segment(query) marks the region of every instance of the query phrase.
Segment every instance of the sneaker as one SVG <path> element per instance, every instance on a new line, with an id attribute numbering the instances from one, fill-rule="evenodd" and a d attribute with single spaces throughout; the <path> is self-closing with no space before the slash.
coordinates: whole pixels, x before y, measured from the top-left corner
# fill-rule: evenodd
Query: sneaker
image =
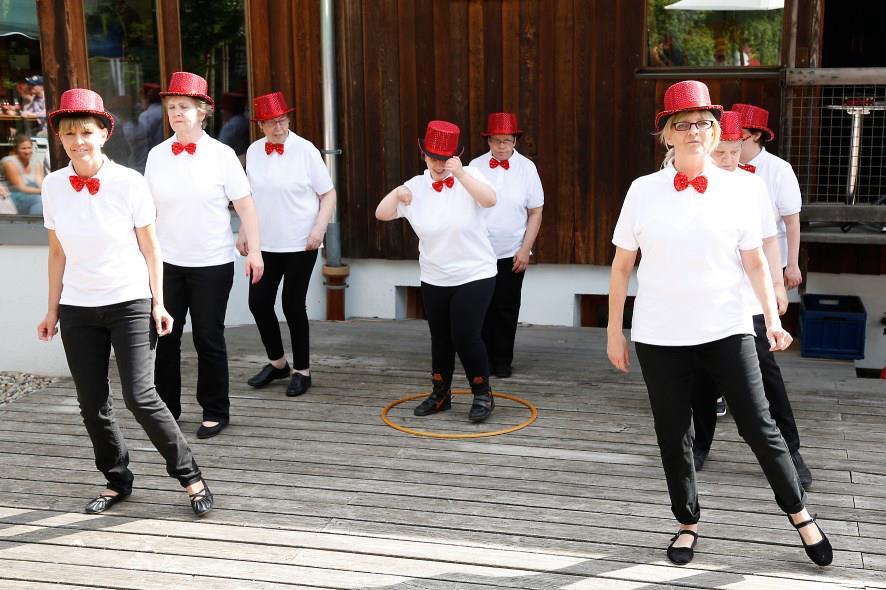
<path id="1" fill-rule="evenodd" d="M 291 371 L 287 362 L 285 366 L 279 369 L 270 364 L 266 364 L 257 374 L 250 378 L 247 382 L 251 387 L 258 388 L 263 387 L 278 379 L 289 378 Z"/>
<path id="2" fill-rule="evenodd" d="M 722 417 L 726 415 L 727 411 L 727 407 L 725 399 L 722 397 L 718 397 L 716 404 L 716 414 L 718 417 Z"/>

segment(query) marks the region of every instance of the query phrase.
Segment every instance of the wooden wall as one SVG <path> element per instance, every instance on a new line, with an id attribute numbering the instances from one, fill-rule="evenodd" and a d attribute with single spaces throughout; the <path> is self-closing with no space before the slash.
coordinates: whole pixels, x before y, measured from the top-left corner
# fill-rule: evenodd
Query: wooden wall
<path id="1" fill-rule="evenodd" d="M 337 4 L 341 129 L 343 150 L 340 211 L 345 255 L 351 257 L 414 258 L 417 254 L 417 241 L 406 222 L 378 223 L 374 218 L 375 205 L 385 193 L 423 169 L 416 143 L 429 119 L 447 119 L 461 126 L 465 149 L 464 162 L 488 149 L 479 134 L 490 111 L 516 111 L 524 133 L 517 150 L 536 161 L 546 193 L 544 220 L 535 251 L 539 262 L 609 264 L 613 252 L 609 240 L 630 180 L 656 169 L 660 155 L 651 132 L 654 116 L 666 87 L 678 79 L 640 75 L 644 57 L 644 0 L 340 0 Z M 714 99 L 728 106 L 741 100 L 768 106 L 777 118 L 779 97 L 776 77 L 708 80 Z"/>

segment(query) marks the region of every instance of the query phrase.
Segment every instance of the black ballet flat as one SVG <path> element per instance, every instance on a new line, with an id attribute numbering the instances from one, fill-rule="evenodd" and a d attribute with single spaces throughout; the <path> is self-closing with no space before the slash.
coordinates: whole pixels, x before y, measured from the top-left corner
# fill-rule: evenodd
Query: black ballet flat
<path id="1" fill-rule="evenodd" d="M 831 564 L 833 559 L 833 552 L 832 547 L 827 537 L 816 521 L 817 514 L 810 519 L 795 525 L 788 514 L 789 521 L 794 528 L 798 530 L 804 527 L 814 524 L 818 529 L 822 536 L 822 540 L 812 545 L 807 545 L 801 537 L 805 551 L 810 560 L 820 566 L 827 566 Z"/>
<path id="2" fill-rule="evenodd" d="M 258 388 L 266 386 L 275 380 L 289 377 L 291 372 L 288 362 L 283 367 L 279 369 L 270 364 L 266 364 L 257 374 L 250 378 L 247 382 L 251 387 Z"/>
<path id="3" fill-rule="evenodd" d="M 670 561 L 677 565 L 685 565 L 691 562 L 694 557 L 694 549 L 698 540 L 698 534 L 691 530 L 685 529 L 681 529 L 672 539 L 667 551 L 667 556 Z M 693 541 L 690 547 L 673 547 L 676 541 L 682 534 L 687 534 L 693 536 Z"/>
<path id="4" fill-rule="evenodd" d="M 190 504 L 193 511 L 197 516 L 201 516 L 209 512 L 213 508 L 214 502 L 214 497 L 208 487 L 207 483 L 203 480 L 203 489 L 190 495 L 189 493 Z"/>
<path id="5" fill-rule="evenodd" d="M 88 514 L 98 514 L 103 512 L 112 506 L 122 501 L 131 494 L 125 494 L 119 493 L 113 496 L 102 494 L 98 496 L 89 502 L 84 509 L 84 512 Z"/>

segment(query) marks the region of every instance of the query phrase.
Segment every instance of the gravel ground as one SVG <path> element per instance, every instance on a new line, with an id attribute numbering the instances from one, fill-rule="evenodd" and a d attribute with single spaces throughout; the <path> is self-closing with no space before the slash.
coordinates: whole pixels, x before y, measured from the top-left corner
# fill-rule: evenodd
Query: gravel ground
<path id="1" fill-rule="evenodd" d="M 0 406 L 10 403 L 16 399 L 24 396 L 35 391 L 41 390 L 53 382 L 53 378 L 26 373 L 12 372 L 0 372 Z"/>

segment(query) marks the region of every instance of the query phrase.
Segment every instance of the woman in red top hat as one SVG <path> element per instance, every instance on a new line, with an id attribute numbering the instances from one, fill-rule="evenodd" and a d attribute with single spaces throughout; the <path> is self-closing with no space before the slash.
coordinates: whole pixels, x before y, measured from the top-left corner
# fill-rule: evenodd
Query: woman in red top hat
<path id="1" fill-rule="evenodd" d="M 258 222 L 248 180 L 239 159 L 232 149 L 204 132 L 208 117 L 213 113 L 214 103 L 207 93 L 207 81 L 191 72 L 173 73 L 168 90 L 160 93 L 174 135 L 150 150 L 145 173 L 157 210 L 157 231 L 164 262 L 164 291 L 167 308 L 175 320 L 173 331 L 158 347 L 156 362 L 156 383 L 158 392 L 177 420 L 181 413 L 180 345 L 185 318 L 190 315 L 198 361 L 196 397 L 202 408 L 202 422 L 196 433 L 198 438 L 210 438 L 222 431 L 230 421 L 229 379 L 224 324 L 229 294 L 233 283 L 235 251 L 228 206 L 232 203 L 241 220 L 240 232 L 248 239 L 249 253 L 246 259 L 246 274 L 254 284 L 261 279 L 264 267 L 259 240 Z"/>
<path id="2" fill-rule="evenodd" d="M 496 204 L 496 192 L 479 170 L 461 165 L 458 126 L 445 121 L 432 121 L 428 124 L 424 140 L 418 142 L 428 170 L 394 189 L 383 198 L 376 209 L 376 218 L 385 222 L 405 216 L 418 237 L 422 297 L 431 335 L 433 391 L 413 412 L 419 417 L 449 409 L 451 405 L 451 386 L 456 352 L 461 360 L 474 397 L 468 418 L 474 422 L 482 422 L 490 416 L 494 408 L 494 399 L 490 388 L 487 352 L 481 336 L 482 324 L 495 287 L 496 260 L 484 223 L 483 210 Z"/>
<path id="3" fill-rule="evenodd" d="M 483 334 L 493 374 L 497 377 L 506 378 L 511 376 L 514 344 L 521 303 L 521 290 L 531 251 L 541 225 L 544 195 L 540 179 L 534 163 L 516 150 L 516 141 L 523 132 L 518 128 L 516 115 L 507 111 L 488 114 L 487 129 L 480 134 L 486 138 L 490 151 L 472 160 L 470 166 L 478 168 L 496 188 L 497 205 L 487 210 L 486 225 L 497 260 L 497 273 L 495 291 L 484 322 Z"/>
<path id="4" fill-rule="evenodd" d="M 254 119 L 258 122 L 265 137 L 253 143 L 246 152 L 246 164 L 262 232 L 262 257 L 265 263 L 265 273 L 260 281 L 249 286 L 249 306 L 258 328 L 270 362 L 247 382 L 254 387 L 262 387 L 277 379 L 289 378 L 286 395 L 292 397 L 304 394 L 311 385 L 309 354 L 309 325 L 306 310 L 306 296 L 312 272 L 336 202 L 336 193 L 327 168 L 315 146 L 289 129 L 291 112 L 281 91 L 257 97 L 254 101 Z M 274 306 L 281 279 L 283 283 L 282 306 L 290 332 L 293 360 L 292 370 L 286 358 Z M 247 255 L 250 248 L 242 237 L 237 243 L 241 254 Z"/>
<path id="5" fill-rule="evenodd" d="M 39 339 L 49 341 L 59 330 L 76 389 L 81 416 L 92 441 L 96 466 L 106 477 L 107 489 L 86 505 L 86 513 L 99 513 L 131 495 L 133 480 L 126 443 L 113 416 L 108 379 L 110 352 L 113 346 L 124 401 L 166 462 L 168 474 L 178 480 L 188 493 L 193 511 L 199 515 L 210 511 L 214 501 L 178 425 L 154 387 L 152 353 L 158 337 L 170 333 L 174 321 L 163 305 L 163 268 L 154 229 L 155 210 L 146 182 L 139 173 L 112 162 L 101 151 L 114 129 L 114 120 L 98 94 L 86 89 L 71 89 L 62 94 L 59 107 L 47 117 L 70 159 L 69 165 L 48 175 L 43 186 L 44 219 L 49 232 L 49 307 L 37 330 Z"/>
<path id="6" fill-rule="evenodd" d="M 656 127 L 664 144 L 670 147 L 666 165 L 658 172 L 634 180 L 628 192 L 612 238 L 617 251 L 611 269 L 607 354 L 614 367 L 627 373 L 630 365 L 629 349 L 622 330 L 625 298 L 638 251 L 642 250 L 631 332 L 651 404 L 655 429 L 671 501 L 671 508 L 680 525 L 668 548 L 667 557 L 676 564 L 688 564 L 694 555 L 700 513 L 692 451 L 692 382 L 695 371 L 706 369 L 726 399 L 740 432 L 757 457 L 775 495 L 776 502 L 799 532 L 808 557 L 821 566 L 833 561 L 830 543 L 805 508 L 805 496 L 786 445 L 767 409 L 754 342 L 754 330 L 741 293 L 745 272 L 764 311 L 767 340 L 772 351 L 788 348 L 792 337 L 781 327 L 761 241 L 760 210 L 747 202 L 755 190 L 752 176 L 741 177 L 716 167 L 708 156 L 719 141 L 721 106 L 712 104 L 707 87 L 698 81 L 685 81 L 670 86 L 664 96 L 664 110 L 656 116 Z"/>

